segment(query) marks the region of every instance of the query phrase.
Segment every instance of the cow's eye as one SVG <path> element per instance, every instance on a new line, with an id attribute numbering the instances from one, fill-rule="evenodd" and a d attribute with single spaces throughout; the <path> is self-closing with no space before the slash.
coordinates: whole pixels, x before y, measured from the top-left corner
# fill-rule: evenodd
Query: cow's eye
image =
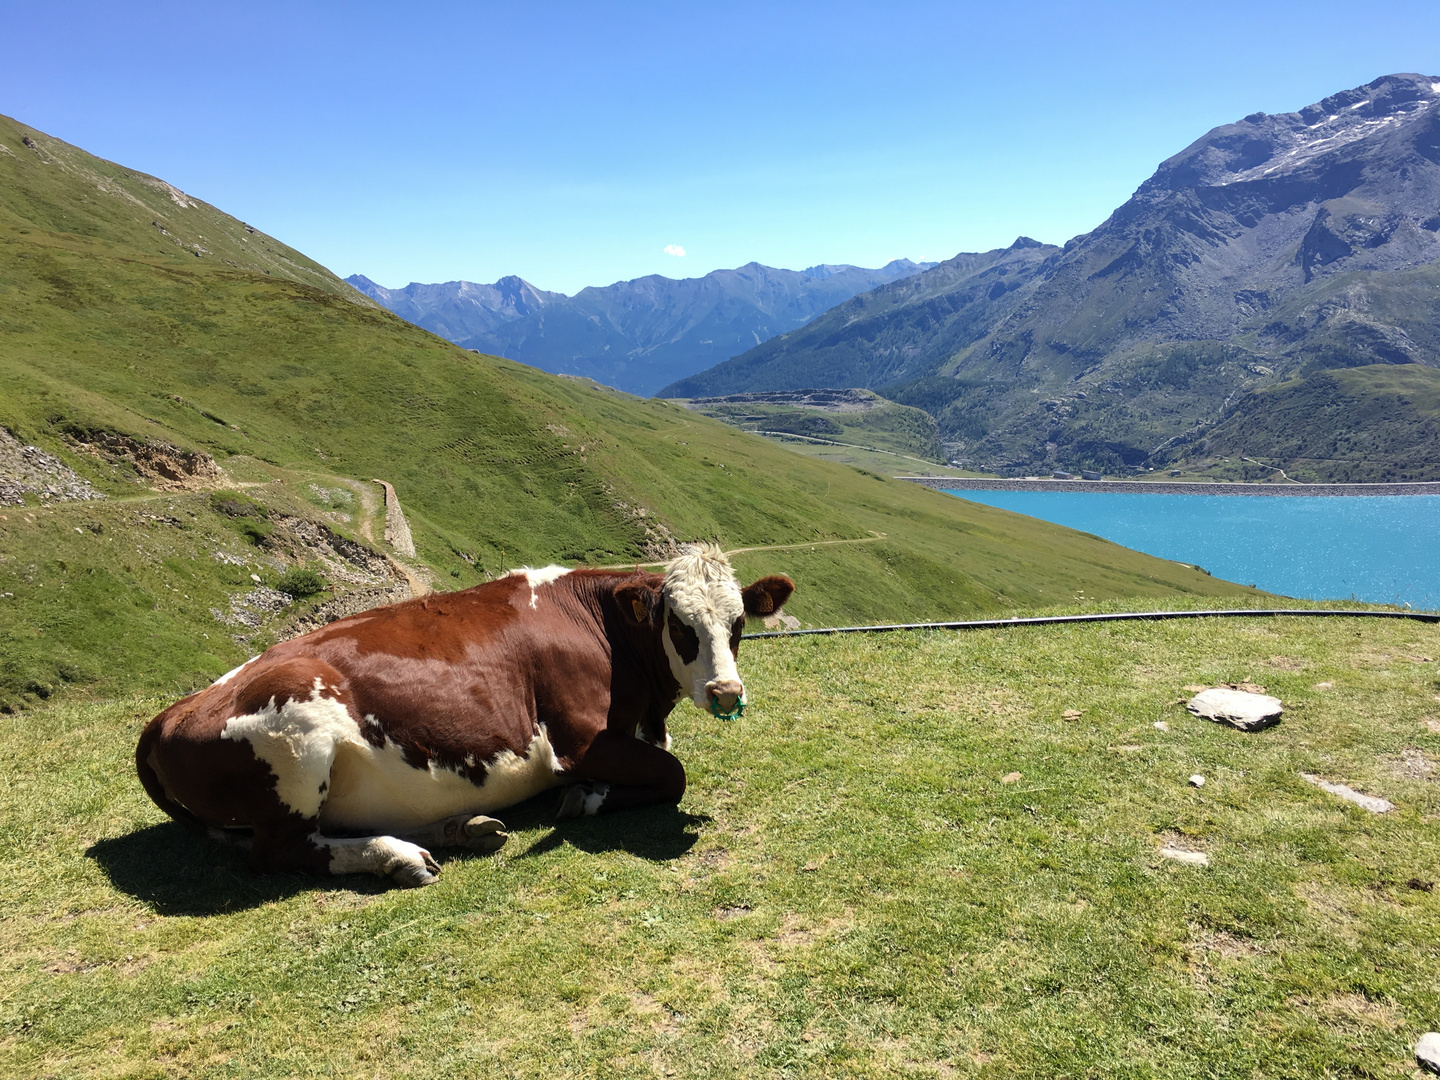
<path id="1" fill-rule="evenodd" d="M 699 654 L 699 639 L 694 629 L 688 626 L 672 612 L 667 618 L 667 627 L 673 646 L 684 664 L 691 664 Z"/>

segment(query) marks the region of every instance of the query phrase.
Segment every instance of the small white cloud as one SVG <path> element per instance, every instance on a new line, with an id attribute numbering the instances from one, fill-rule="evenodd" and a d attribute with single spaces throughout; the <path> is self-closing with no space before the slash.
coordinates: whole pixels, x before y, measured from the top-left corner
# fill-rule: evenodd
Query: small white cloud
<path id="1" fill-rule="evenodd" d="M 675 244 L 669 244 L 664 247 L 664 252 L 668 255 L 679 257 L 684 257 L 686 252 L 683 246 Z"/>

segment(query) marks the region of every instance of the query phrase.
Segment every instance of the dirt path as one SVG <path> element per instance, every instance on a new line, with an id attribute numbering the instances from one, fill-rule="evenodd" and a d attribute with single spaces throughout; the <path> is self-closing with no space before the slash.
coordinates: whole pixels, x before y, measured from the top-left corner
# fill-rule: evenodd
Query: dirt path
<path id="1" fill-rule="evenodd" d="M 872 535 L 867 537 L 822 541 L 811 541 L 772 545 L 758 545 L 728 550 L 724 552 L 727 558 L 734 555 L 762 551 L 792 550 L 825 546 L 871 543 L 887 539 L 887 534 L 870 530 Z M 668 561 L 660 562 L 630 562 L 592 567 L 590 569 L 624 570 L 634 567 L 663 567 L 668 565 Z"/>
<path id="2" fill-rule="evenodd" d="M 1267 465 L 1252 458 L 1242 456 L 1241 460 L 1245 462 L 1249 462 L 1278 473 L 1281 478 L 1290 483 L 1297 484 L 1302 484 L 1306 482 L 1296 480 L 1288 476 L 1284 469 L 1277 467 Z"/>
<path id="3" fill-rule="evenodd" d="M 913 461 L 932 468 L 944 468 L 935 462 L 905 453 L 862 444 L 855 444 L 817 437 L 813 437 L 790 432 L 755 429 L 753 433 L 780 441 L 784 439 L 796 439 L 819 445 L 861 450 L 895 457 Z M 736 429 L 746 431 L 750 429 Z"/>
<path id="4" fill-rule="evenodd" d="M 386 541 L 403 554 L 414 555 L 413 541 L 392 485 L 378 479 L 370 483 L 351 478 L 316 472 L 295 473 L 304 480 L 340 485 L 357 495 L 359 510 L 355 517 L 355 532 L 378 553 L 383 555 L 393 571 L 405 581 L 412 595 L 419 598 L 434 591 L 429 582 L 412 567 L 384 551 L 377 539 L 377 522 L 382 522 Z M 109 496 L 101 504 L 112 506 L 175 498 L 179 491 L 152 491 L 145 494 Z M 65 499 L 33 506 L 21 506 L 14 509 L 33 514 L 73 507 L 83 500 Z M 236 489 L 267 488 L 269 481 L 240 481 L 233 484 Z M 391 539 L 397 522 L 406 545 L 403 549 Z M 384 504 L 375 489 L 376 484 L 381 485 L 387 497 Z"/>
<path id="5" fill-rule="evenodd" d="M 815 541 L 776 545 L 763 545 L 734 549 L 724 552 L 727 557 L 739 554 L 760 551 L 789 550 L 849 544 L 871 543 L 887 539 L 887 534 L 870 530 L 872 534 L 868 537 L 835 540 L 829 541 Z"/>
<path id="6" fill-rule="evenodd" d="M 413 597 L 421 597 L 429 594 L 433 591 L 429 583 L 422 578 L 409 566 L 393 557 L 386 555 L 387 561 L 396 572 L 403 577 L 407 584 Z"/>
<path id="7" fill-rule="evenodd" d="M 307 479 L 324 481 L 341 485 L 355 493 L 359 501 L 359 511 L 356 515 L 355 530 L 364 540 L 378 551 L 377 524 L 382 522 L 384 540 L 400 554 L 415 556 L 415 551 L 409 528 L 392 485 L 378 478 L 369 483 L 332 474 L 306 472 L 298 474 Z M 866 537 L 742 547 L 725 551 L 726 557 L 761 551 L 795 550 L 828 546 L 871 543 L 886 539 L 887 534 L 870 530 L 871 535 Z M 393 570 L 405 580 L 413 596 L 421 597 L 434 591 L 429 582 L 412 567 L 390 554 L 384 553 Z M 107 500 L 110 504 L 135 502 L 174 497 L 176 492 L 154 492 L 144 495 L 113 497 Z M 629 562 L 591 567 L 595 569 L 623 570 L 635 567 L 644 568 L 668 566 L 667 560 L 658 562 Z M 30 511 L 52 509 L 70 504 L 68 500 L 45 505 L 22 508 Z M 263 487 L 265 483 L 252 481 L 234 484 L 238 488 Z M 383 509 L 381 499 L 375 490 L 375 485 L 380 485 L 384 492 Z"/>
<path id="8" fill-rule="evenodd" d="M 380 507 L 380 500 L 374 489 L 374 485 L 357 480 L 339 477 L 330 477 L 356 494 L 360 504 L 360 512 L 357 516 L 356 530 L 371 546 L 377 543 L 374 526 Z"/>

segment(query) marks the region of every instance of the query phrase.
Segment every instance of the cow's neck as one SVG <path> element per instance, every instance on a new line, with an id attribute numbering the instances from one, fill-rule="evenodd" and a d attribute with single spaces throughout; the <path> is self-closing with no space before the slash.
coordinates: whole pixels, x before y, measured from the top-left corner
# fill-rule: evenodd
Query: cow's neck
<path id="1" fill-rule="evenodd" d="M 661 628 L 649 625 L 637 626 L 626 617 L 613 593 L 614 586 L 624 577 L 594 581 L 596 601 L 612 656 L 611 703 L 609 721 L 611 727 L 661 743 L 665 737 L 665 720 L 681 696 L 682 688 L 673 675 L 661 641 Z M 652 575 L 657 590 L 663 585 L 663 577 Z"/>

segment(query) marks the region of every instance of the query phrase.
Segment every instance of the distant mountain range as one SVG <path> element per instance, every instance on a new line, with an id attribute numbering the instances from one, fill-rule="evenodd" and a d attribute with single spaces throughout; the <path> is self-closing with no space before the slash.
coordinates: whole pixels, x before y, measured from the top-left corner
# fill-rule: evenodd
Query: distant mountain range
<path id="1" fill-rule="evenodd" d="M 1382 399 L 1401 412 L 1396 430 L 1435 431 L 1420 389 L 1440 383 L 1440 237 L 1440 77 L 1399 73 L 1330 97 L 1295 113 L 1251 116 L 1215 129 L 1164 163 L 1107 222 L 1058 248 L 1022 238 L 1008 249 L 959 256 L 923 273 L 858 295 L 803 327 L 660 391 L 663 396 L 691 397 L 823 386 L 870 388 L 935 414 L 951 455 L 979 467 L 1010 473 L 1085 466 L 1117 471 L 1246 452 L 1235 424 L 1264 425 L 1280 401 L 1332 401 L 1341 383 L 1319 373 L 1349 368 L 1343 391 L 1356 403 Z M 1266 445 L 1275 461 L 1301 465 L 1313 474 L 1375 479 L 1375 440 L 1322 447 L 1321 427 L 1291 423 L 1295 439 Z M 1440 479 L 1440 446 L 1428 445 L 1384 466 L 1391 474 Z M 1379 365 L 1419 364 L 1401 393 Z"/>
<path id="2" fill-rule="evenodd" d="M 467 348 L 514 359 L 553 373 L 581 375 L 643 396 L 780 334 L 797 328 L 837 304 L 881 284 L 911 277 L 934 265 L 898 259 L 877 270 L 845 265 L 818 265 L 799 272 L 755 264 L 679 281 L 657 275 L 582 290 L 573 297 L 538 289 L 517 276 L 507 276 L 490 285 L 459 281 L 388 289 L 359 274 L 346 279 L 352 286 L 402 317 Z"/>

